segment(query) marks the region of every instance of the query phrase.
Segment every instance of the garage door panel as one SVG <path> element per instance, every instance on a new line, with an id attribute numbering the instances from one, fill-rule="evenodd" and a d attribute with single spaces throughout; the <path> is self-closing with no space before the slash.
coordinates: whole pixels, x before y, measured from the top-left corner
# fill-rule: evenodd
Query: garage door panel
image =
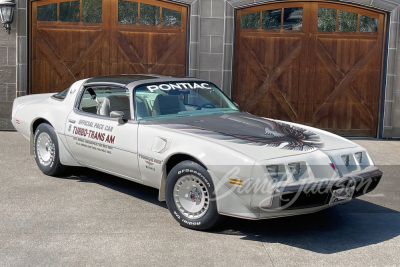
<path id="1" fill-rule="evenodd" d="M 252 94 L 250 98 L 247 98 L 242 108 L 250 110 L 255 106 L 258 105 L 261 100 L 265 98 L 265 94 L 270 90 L 279 104 L 287 115 L 293 119 L 297 116 L 296 112 L 290 103 L 289 94 L 291 87 L 287 88 L 287 78 L 284 76 L 295 76 L 299 75 L 292 72 L 291 64 L 298 65 L 299 54 L 301 45 L 301 39 L 295 38 L 288 38 L 287 40 L 283 38 L 264 38 L 260 33 L 258 37 L 245 37 L 240 40 L 240 45 L 245 48 L 244 52 L 240 58 L 241 64 L 245 64 L 252 73 L 262 73 L 256 76 L 262 82 L 260 87 L 252 87 L 251 92 Z M 242 77 L 247 83 L 251 80 L 247 71 L 246 76 Z M 286 91 L 281 91 L 281 85 L 278 83 L 282 83 Z M 277 79 L 283 75 L 284 77 L 280 81 Z M 268 60 L 268 55 L 274 57 Z M 264 41 L 267 45 L 261 45 Z M 264 53 L 264 57 L 259 55 Z M 249 86 L 244 90 L 249 90 Z M 287 74 L 283 74 L 286 70 Z M 293 84 L 293 81 L 288 82 Z M 267 44 L 273 44 L 270 46 Z M 270 47 L 267 49 L 263 48 Z"/>
<path id="2" fill-rule="evenodd" d="M 147 73 L 147 69 L 146 65 L 148 62 L 148 53 L 149 55 L 148 48 L 149 38 L 148 34 L 143 33 L 129 32 L 118 32 L 118 57 L 115 62 L 120 66 L 124 64 L 131 64 L 135 66 L 136 71 L 140 72 Z"/>
<path id="3" fill-rule="evenodd" d="M 281 116 L 284 120 L 290 120 L 291 118 L 287 115 L 285 110 L 279 102 L 275 100 L 276 98 L 271 92 L 267 92 L 264 98 L 259 101 L 258 105 L 254 106 L 249 112 L 256 115 L 260 116 L 264 116 L 271 117 L 273 118 L 277 116 Z"/>
<path id="4" fill-rule="evenodd" d="M 319 78 L 316 79 L 312 79 L 312 98 L 309 99 L 310 102 L 313 103 L 313 112 L 315 112 L 317 108 L 321 106 L 325 100 L 327 96 L 331 94 L 335 89 L 337 83 L 330 73 L 327 69 L 326 65 L 321 59 L 317 59 L 315 67 L 315 76 Z"/>
<path id="5" fill-rule="evenodd" d="M 353 104 L 350 97 L 346 95 L 344 95 L 335 100 L 333 104 L 329 106 L 328 114 L 320 119 L 315 125 L 317 127 L 326 129 L 332 131 L 336 129 L 357 129 L 357 131 L 351 131 L 358 133 L 362 136 L 371 135 L 370 124 L 370 120 L 366 119 L 362 112 Z"/>
<path id="6" fill-rule="evenodd" d="M 154 0 L 125 1 L 101 0 L 102 6 L 97 6 L 96 19 L 88 19 L 88 8 L 81 3 L 82 10 L 75 8 L 74 19 L 67 22 L 62 15 L 66 12 L 60 12 L 60 0 L 49 0 L 45 3 L 40 1 L 31 3 L 32 16 L 31 55 L 31 93 L 46 92 L 51 87 L 53 91 L 60 91 L 77 79 L 94 76 L 127 73 L 150 73 L 182 76 L 186 75 L 186 66 L 187 6 Z M 160 11 L 159 18 L 147 10 L 150 5 Z M 38 6 L 49 5 L 52 9 L 43 9 L 38 13 Z M 135 8 L 117 8 L 121 3 L 126 6 Z M 52 14 L 42 15 L 45 10 L 50 10 Z M 118 17 L 118 12 L 123 12 L 122 16 Z M 136 21 L 128 19 L 136 16 Z"/>
<path id="7" fill-rule="evenodd" d="M 243 55 L 242 59 L 245 60 L 245 57 L 251 56 L 252 62 L 256 63 L 258 60 L 260 67 L 262 66 L 266 72 L 271 72 L 290 52 L 295 46 L 299 45 L 298 43 L 300 39 L 299 37 L 288 38 L 280 37 L 270 37 L 260 34 L 256 37 L 252 36 L 243 36 L 240 41 L 243 47 L 247 51 L 243 51 L 247 55 Z"/>
<path id="8" fill-rule="evenodd" d="M 249 63 L 251 64 L 246 64 L 247 68 L 243 68 L 243 78 L 245 78 L 245 82 L 241 82 L 239 86 L 238 88 L 237 86 L 238 91 L 237 92 L 237 98 L 235 98 L 237 102 L 241 107 L 245 105 L 247 99 L 254 95 L 256 88 L 259 88 L 263 83 L 262 79 L 261 81 L 260 79 L 261 75 L 264 75 L 264 70 L 263 72 L 260 68 L 259 69 L 257 64 L 253 64 Z"/>
<path id="9" fill-rule="evenodd" d="M 385 17 L 384 13 L 357 7 L 353 5 L 312 2 L 290 2 L 292 3 L 268 4 L 242 9 L 237 12 L 236 28 L 234 100 L 245 99 L 244 109 L 254 110 L 255 105 L 269 105 L 257 108 L 265 113 L 260 115 L 281 119 L 285 119 L 318 127 L 342 134 L 348 135 L 375 136 L 377 132 L 381 83 L 381 69 L 384 21 Z M 302 24 L 300 28 L 289 30 L 278 23 L 273 30 L 267 27 L 261 27 L 260 22 L 264 23 L 264 14 L 272 14 L 272 10 L 282 13 L 288 8 L 295 8 L 302 7 Z M 260 23 L 252 21 L 253 17 L 259 18 Z M 258 83 L 251 83 L 249 79 L 257 79 Z M 246 69 L 253 69 L 251 76 Z M 244 88 L 243 83 L 251 86 Z M 242 23 L 242 14 L 245 16 Z M 258 67 L 259 71 L 253 71 Z"/>
<path id="10" fill-rule="evenodd" d="M 180 64 L 184 58 L 182 53 L 180 53 L 181 49 L 185 49 L 182 43 L 176 42 L 176 38 L 180 39 L 180 34 L 172 33 L 157 33 L 152 35 L 152 43 L 157 45 L 152 46 L 153 56 L 151 61 L 154 65 L 158 62 L 163 62 L 170 64 Z M 165 60 L 162 59 L 165 58 Z"/>
<path id="11" fill-rule="evenodd" d="M 93 43 L 101 33 L 101 31 L 88 31 L 82 32 L 81 30 L 61 29 L 41 29 L 40 34 L 51 47 L 56 50 L 61 60 L 65 62 L 71 61 L 75 61 L 84 55 L 85 51 L 90 48 Z M 68 47 L 64 46 L 68 43 Z"/>
<path id="12" fill-rule="evenodd" d="M 377 53 L 376 49 L 377 45 L 376 41 L 348 40 L 341 39 L 331 43 L 333 47 L 337 46 L 337 55 L 341 54 L 346 55 L 343 59 L 336 55 L 337 60 L 335 63 L 328 51 L 332 51 L 333 49 L 325 49 L 325 51 L 319 51 L 320 54 L 326 52 L 331 59 L 330 63 L 325 57 L 320 57 L 321 61 L 327 66 L 330 73 L 335 79 L 336 84 L 333 91 L 326 95 L 325 103 L 319 106 L 313 121 L 316 124 L 324 115 L 334 121 L 342 117 L 343 113 L 336 113 L 333 111 L 328 111 L 327 106 L 333 101 L 343 110 L 348 100 L 347 106 L 353 105 L 360 114 L 360 120 L 368 126 L 366 127 L 359 124 L 351 124 L 351 118 L 345 119 L 346 125 L 342 123 L 337 124 L 338 127 L 349 127 L 355 129 L 374 129 L 376 122 L 373 115 L 377 110 L 370 107 L 371 103 L 377 104 L 377 95 L 373 96 L 370 92 L 379 87 L 379 82 L 374 84 L 366 84 L 366 87 L 359 87 L 355 80 L 369 79 L 365 74 L 369 71 L 365 71 L 372 67 L 375 71 L 378 68 L 374 64 L 374 59 Z M 338 96 L 347 94 L 351 97 L 347 99 L 335 100 Z M 374 102 L 370 103 L 365 102 L 365 96 L 368 96 Z M 375 75 L 375 80 L 379 79 L 379 75 Z"/>
<path id="13" fill-rule="evenodd" d="M 293 60 L 276 80 L 275 83 L 276 85 L 285 97 L 287 99 L 292 102 L 297 103 L 298 101 L 300 92 L 299 87 L 300 82 L 299 71 L 298 71 L 300 63 L 300 55 L 293 59 Z"/>
<path id="14" fill-rule="evenodd" d="M 177 73 L 181 75 L 184 70 L 185 54 L 181 51 L 185 49 L 180 42 L 175 41 L 180 36 L 175 34 L 170 34 L 154 33 L 150 35 L 148 33 L 138 32 L 124 32 L 119 34 L 118 44 L 119 48 L 118 59 L 118 64 L 120 67 L 122 63 L 131 64 L 134 69 L 142 73 L 157 73 L 161 74 L 166 73 L 170 75 L 175 75 L 172 73 Z M 177 67 L 179 71 L 176 70 Z"/>
<path id="15" fill-rule="evenodd" d="M 357 62 L 361 59 L 364 54 L 368 52 L 371 47 L 376 43 L 376 40 L 355 39 L 347 40 L 345 38 L 341 39 L 335 40 L 324 38 L 319 38 L 318 40 L 326 52 L 332 59 L 335 64 L 339 67 L 342 72 L 346 73 L 352 69 Z"/>
<path id="16" fill-rule="evenodd" d="M 184 66 L 180 65 L 175 65 L 171 64 L 165 65 L 159 64 L 161 65 L 157 65 L 158 69 L 156 73 L 160 73 L 162 75 L 180 76 L 182 76 L 181 73 L 183 73 L 184 69 Z"/>
<path id="17" fill-rule="evenodd" d="M 32 64 L 33 69 L 34 68 L 43 70 L 42 71 L 42 73 L 34 73 L 34 77 L 33 78 L 36 82 L 36 86 L 39 88 L 38 93 L 40 93 L 51 92 L 54 87 L 56 86 L 58 81 L 61 77 L 57 72 L 55 72 L 53 68 L 48 62 L 44 61 L 38 61 L 40 60 L 36 61 Z M 44 72 L 47 76 L 51 78 L 51 82 L 46 82 L 41 76 Z"/>
<path id="18" fill-rule="evenodd" d="M 359 74 L 354 80 L 351 85 L 360 97 L 363 102 L 366 105 L 371 109 L 373 106 L 377 106 L 376 100 L 377 96 L 373 94 L 369 94 L 364 91 L 368 90 L 372 90 L 374 87 L 379 86 L 380 81 L 379 80 L 379 72 L 366 66 L 366 67 L 361 70 Z"/>

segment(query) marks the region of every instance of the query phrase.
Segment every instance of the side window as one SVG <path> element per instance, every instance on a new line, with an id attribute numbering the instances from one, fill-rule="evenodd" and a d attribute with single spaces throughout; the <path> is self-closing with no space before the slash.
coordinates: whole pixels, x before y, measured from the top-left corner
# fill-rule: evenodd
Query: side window
<path id="1" fill-rule="evenodd" d="M 290 30 L 301 31 L 302 27 L 303 7 L 293 7 L 291 8 L 287 8 L 271 9 L 249 13 L 241 14 L 240 23 L 240 27 L 243 29 L 252 29 L 275 30 Z"/>
<path id="2" fill-rule="evenodd" d="M 260 12 L 255 12 L 251 13 L 243 14 L 241 17 L 241 28 L 244 29 L 258 29 L 260 26 Z M 279 28 L 280 26 L 280 21 L 279 23 Z"/>
<path id="3" fill-rule="evenodd" d="M 127 119 L 131 119 L 130 106 L 130 100 L 129 91 L 125 88 L 120 87 L 104 86 L 96 86 L 94 87 L 87 87 L 84 92 L 80 101 L 78 109 L 84 112 L 101 116 L 110 117 L 110 113 L 113 111 L 122 111 Z"/>
<path id="4" fill-rule="evenodd" d="M 303 8 L 301 7 L 296 7 L 294 8 L 285 8 L 284 11 L 283 30 L 302 30 L 302 26 Z"/>
<path id="5" fill-rule="evenodd" d="M 102 23 L 102 0 L 72 0 L 68 1 L 62 0 L 57 0 L 58 4 L 56 3 L 38 6 L 37 9 L 37 21 L 50 21 L 73 22 L 96 23 Z"/>
<path id="6" fill-rule="evenodd" d="M 60 21 L 71 22 L 79 22 L 80 20 L 80 2 L 78 1 L 71 1 L 67 2 L 61 2 L 59 8 L 59 19 Z"/>
<path id="7" fill-rule="evenodd" d="M 140 5 L 140 24 L 143 25 L 159 25 L 160 23 L 160 7 L 148 4 L 144 4 L 144 3 Z"/>
<path id="8" fill-rule="evenodd" d="M 102 21 L 102 0 L 82 0 L 82 21 L 88 23 L 101 23 Z"/>
<path id="9" fill-rule="evenodd" d="M 46 5 L 38 6 L 37 11 L 37 20 L 40 21 L 56 21 L 57 19 L 57 3 L 53 3 L 55 4 L 50 4 Z"/>
<path id="10" fill-rule="evenodd" d="M 318 10 L 318 31 L 327 32 L 336 32 L 334 31 L 343 32 L 376 33 L 378 30 L 378 18 L 371 17 L 347 11 L 329 8 L 319 7 Z"/>
<path id="11" fill-rule="evenodd" d="M 68 88 L 52 96 L 54 98 L 62 100 L 65 99 L 68 93 L 70 88 Z"/>
<path id="12" fill-rule="evenodd" d="M 181 26 L 182 19 L 182 15 L 181 12 L 174 10 L 166 8 L 162 8 L 162 25 L 165 26 Z"/>
<path id="13" fill-rule="evenodd" d="M 118 23 L 123 24 L 138 24 L 138 3 L 136 2 L 125 1 L 119 0 L 118 3 Z"/>

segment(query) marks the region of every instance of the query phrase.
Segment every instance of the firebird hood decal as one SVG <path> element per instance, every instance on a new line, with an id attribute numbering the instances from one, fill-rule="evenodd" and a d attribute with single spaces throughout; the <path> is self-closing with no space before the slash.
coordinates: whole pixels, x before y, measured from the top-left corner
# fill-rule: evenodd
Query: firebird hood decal
<path id="1" fill-rule="evenodd" d="M 308 151 L 323 147 L 320 137 L 316 134 L 310 131 L 298 127 L 292 126 L 288 124 L 280 123 L 267 119 L 260 118 L 249 114 L 239 113 L 234 113 L 230 114 L 217 114 L 206 116 L 176 119 L 162 122 L 161 125 L 165 127 L 174 129 L 185 132 L 206 136 L 210 138 L 232 142 L 242 144 L 273 147 L 277 147 L 282 149 L 298 151 Z"/>

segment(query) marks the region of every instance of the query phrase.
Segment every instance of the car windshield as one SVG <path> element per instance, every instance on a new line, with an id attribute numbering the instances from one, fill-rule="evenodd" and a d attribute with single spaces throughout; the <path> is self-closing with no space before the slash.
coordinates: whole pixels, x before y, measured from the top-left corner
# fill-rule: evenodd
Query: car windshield
<path id="1" fill-rule="evenodd" d="M 178 117 L 182 117 L 202 115 L 206 115 L 216 113 L 221 113 L 238 112 L 236 106 L 214 85 L 210 83 L 200 82 L 174 82 L 170 83 L 162 83 L 146 85 L 137 88 L 135 92 L 135 108 L 137 120 L 147 120 L 168 119 Z"/>

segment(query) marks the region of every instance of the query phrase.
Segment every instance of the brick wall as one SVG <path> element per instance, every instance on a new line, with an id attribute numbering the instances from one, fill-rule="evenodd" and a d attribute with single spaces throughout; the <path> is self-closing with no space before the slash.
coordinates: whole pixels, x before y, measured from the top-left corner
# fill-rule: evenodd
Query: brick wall
<path id="1" fill-rule="evenodd" d="M 234 8 L 227 0 L 186 0 L 186 2 L 191 5 L 190 46 L 189 64 L 189 76 L 197 77 L 203 79 L 212 81 L 230 96 L 231 91 L 232 69 L 233 44 L 234 28 Z"/>
<path id="2" fill-rule="evenodd" d="M 12 105 L 13 101 L 16 96 L 16 63 L 17 59 L 16 52 L 16 34 L 15 23 L 12 23 L 12 30 L 10 35 L 5 31 L 3 27 L 0 28 L 0 129 L 5 130 L 9 130 L 14 128 L 11 124 L 11 113 Z"/>
<path id="3" fill-rule="evenodd" d="M 2 26 L 0 29 L 0 130 L 15 130 L 11 123 L 11 114 L 13 101 L 16 97 L 26 95 L 27 91 L 28 74 L 27 69 L 27 56 L 28 52 L 27 39 L 27 0 L 16 0 L 16 6 L 14 14 L 14 21 L 11 26 L 12 27 L 11 34 L 8 34 Z"/>
<path id="4" fill-rule="evenodd" d="M 398 7 L 390 13 L 389 40 L 388 48 L 387 69 L 384 109 L 384 119 L 383 136 L 388 138 L 392 137 L 396 138 L 400 138 L 400 53 L 399 55 L 400 41 L 399 37 L 400 35 L 399 18 L 400 8 Z"/>

